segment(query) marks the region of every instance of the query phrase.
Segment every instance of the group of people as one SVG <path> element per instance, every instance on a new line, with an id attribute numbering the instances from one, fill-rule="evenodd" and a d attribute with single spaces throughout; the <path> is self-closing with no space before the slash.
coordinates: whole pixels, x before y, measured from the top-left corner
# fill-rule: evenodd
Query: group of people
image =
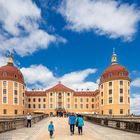
<path id="1" fill-rule="evenodd" d="M 68 123 L 70 126 L 70 132 L 71 136 L 74 135 L 75 129 L 75 125 L 78 129 L 78 134 L 81 135 L 82 135 L 84 122 L 83 116 L 79 114 L 77 115 L 76 115 L 73 113 L 72 112 L 69 116 Z M 50 138 L 52 138 L 54 131 L 54 125 L 52 121 L 51 121 L 49 125 L 48 126 L 48 130 L 50 134 Z M 27 127 L 31 127 L 31 123 L 32 117 L 30 113 L 28 113 L 26 117 L 27 121 Z"/>
<path id="2" fill-rule="evenodd" d="M 82 135 L 84 122 L 83 116 L 79 114 L 77 115 L 76 115 L 73 113 L 71 113 L 69 117 L 68 123 L 70 126 L 70 132 L 71 136 L 74 135 L 75 127 L 75 126 L 78 127 L 78 134 L 81 135 Z M 49 125 L 48 126 L 48 130 L 50 133 L 50 138 L 52 138 L 54 130 L 54 125 L 52 121 L 51 121 Z"/>

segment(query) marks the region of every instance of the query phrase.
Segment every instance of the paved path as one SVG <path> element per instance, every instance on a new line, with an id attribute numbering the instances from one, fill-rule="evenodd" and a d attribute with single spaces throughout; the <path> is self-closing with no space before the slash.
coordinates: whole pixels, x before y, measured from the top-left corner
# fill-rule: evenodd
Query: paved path
<path id="1" fill-rule="evenodd" d="M 93 124 L 89 122 L 85 122 L 84 130 L 83 135 L 78 135 L 77 131 L 77 127 L 75 133 L 75 135 L 71 136 L 70 135 L 69 130 L 68 119 L 66 118 L 58 118 L 54 117 L 56 118 L 48 118 L 41 121 L 34 125 L 33 126 L 32 128 L 23 128 L 7 132 L 0 134 L 0 140 L 49 140 L 48 127 L 49 122 L 52 121 L 54 122 L 55 127 L 55 131 L 54 135 L 53 140 L 140 140 L 140 134 L 135 134 L 118 130 L 113 129 Z"/>

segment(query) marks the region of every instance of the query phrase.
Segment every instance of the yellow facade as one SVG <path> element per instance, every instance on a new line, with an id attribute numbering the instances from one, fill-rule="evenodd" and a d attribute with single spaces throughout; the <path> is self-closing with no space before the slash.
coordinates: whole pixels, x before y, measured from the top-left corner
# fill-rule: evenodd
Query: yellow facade
<path id="1" fill-rule="evenodd" d="M 56 115 L 60 110 L 60 108 L 63 113 L 66 112 L 85 113 L 90 113 L 96 112 L 97 108 L 95 108 L 95 97 L 93 96 L 74 96 L 74 92 L 69 91 L 65 92 L 61 91 L 57 92 L 51 92 L 43 91 L 45 92 L 45 96 L 27 96 L 26 99 L 26 107 L 27 112 L 33 113 L 31 112 L 37 113 L 41 112 L 49 114 L 53 114 Z M 33 91 L 37 93 L 39 91 Z"/>
<path id="2" fill-rule="evenodd" d="M 25 91 L 24 76 L 23 78 L 20 71 L 16 69 L 13 65 L 13 60 L 10 55 L 7 65 L 0 68 L 0 116 L 7 116 L 22 115 L 28 113 L 28 112 L 33 113 L 44 113 L 56 115 L 59 111 L 64 113 L 69 112 L 82 113 L 89 114 L 94 113 L 102 115 L 130 115 L 130 81 L 127 69 L 117 63 L 117 56 L 114 51 L 111 59 L 112 63 L 103 73 L 100 79 L 99 89 L 95 91 L 75 91 L 65 86 L 60 83 L 50 89 L 43 91 Z M 12 69 L 12 74 L 11 72 L 9 69 Z"/>
<path id="3" fill-rule="evenodd" d="M 0 91 L 1 94 L 0 99 L 0 116 L 6 116 L 23 115 L 24 113 L 24 96 L 25 92 L 24 89 L 24 85 L 20 83 L 15 81 L 5 80 L 0 80 L 0 88 L 1 86 Z"/>

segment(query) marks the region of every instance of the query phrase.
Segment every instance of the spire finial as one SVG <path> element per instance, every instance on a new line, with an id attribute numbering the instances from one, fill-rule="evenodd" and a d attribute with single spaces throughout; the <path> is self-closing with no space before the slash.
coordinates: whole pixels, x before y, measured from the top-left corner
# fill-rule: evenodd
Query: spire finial
<path id="1" fill-rule="evenodd" d="M 117 55 L 115 53 L 115 48 L 113 48 L 113 52 L 112 59 L 111 58 L 112 65 L 117 63 Z"/>
<path id="2" fill-rule="evenodd" d="M 13 56 L 11 52 L 9 52 L 8 59 L 8 63 L 7 61 L 8 65 L 13 65 Z"/>
<path id="3" fill-rule="evenodd" d="M 60 84 L 61 84 L 61 81 L 57 82 Z"/>

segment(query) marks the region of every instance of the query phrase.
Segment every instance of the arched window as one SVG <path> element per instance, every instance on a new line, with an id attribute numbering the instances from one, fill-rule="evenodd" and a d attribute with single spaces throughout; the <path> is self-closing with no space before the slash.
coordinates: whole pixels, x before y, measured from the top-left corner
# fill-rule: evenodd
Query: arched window
<path id="1" fill-rule="evenodd" d="M 61 93 L 59 93 L 59 96 L 61 96 Z"/>

